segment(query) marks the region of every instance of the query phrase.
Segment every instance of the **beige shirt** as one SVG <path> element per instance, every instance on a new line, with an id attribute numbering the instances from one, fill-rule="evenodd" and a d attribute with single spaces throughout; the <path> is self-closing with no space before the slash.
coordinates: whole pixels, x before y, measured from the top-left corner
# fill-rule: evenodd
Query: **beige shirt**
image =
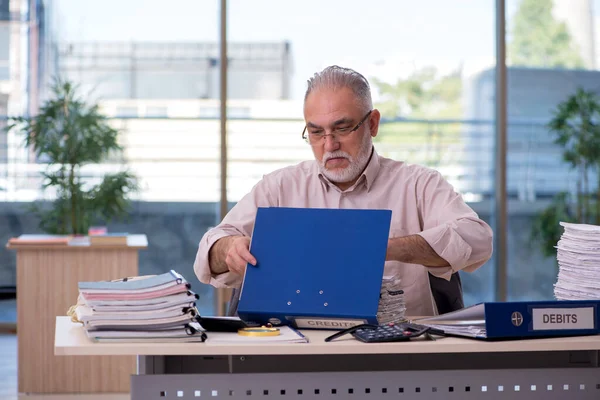
<path id="1" fill-rule="evenodd" d="M 474 271 L 490 258 L 492 251 L 492 231 L 462 199 L 448 182 L 437 171 L 420 166 L 407 164 L 382 157 L 375 152 L 362 175 L 352 187 L 343 191 L 326 179 L 320 172 L 316 161 L 308 161 L 272 172 L 256 184 L 251 191 L 239 201 L 218 226 L 208 231 L 201 240 L 195 262 L 194 269 L 200 281 L 218 287 L 240 287 L 242 277 L 230 272 L 216 275 L 211 273 L 208 261 L 209 248 L 220 238 L 231 235 L 251 236 L 257 207 L 339 208 L 346 209 L 388 209 L 393 211 L 389 238 L 418 234 L 428 242 L 435 252 L 449 263 L 450 267 L 438 268 L 392 261 L 385 262 L 384 276 L 394 275 L 400 278 L 407 305 L 406 315 L 433 315 L 437 313 L 430 287 L 428 273 L 449 279 L 452 273 L 459 270 Z"/>

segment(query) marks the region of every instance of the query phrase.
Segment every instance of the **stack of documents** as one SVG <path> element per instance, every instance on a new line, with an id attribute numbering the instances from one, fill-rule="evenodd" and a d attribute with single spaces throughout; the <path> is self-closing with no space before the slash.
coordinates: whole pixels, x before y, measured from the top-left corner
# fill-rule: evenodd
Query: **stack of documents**
<path id="1" fill-rule="evenodd" d="M 600 299 L 600 226 L 581 224 L 575 224 L 563 222 L 559 223 L 564 227 L 564 232 L 557 246 L 557 258 L 559 266 L 558 278 L 554 291 L 557 300 L 593 300 Z"/>
<path id="2" fill-rule="evenodd" d="M 475 305 L 441 315 L 414 320 L 414 323 L 420 324 L 444 331 L 448 335 L 460 336 L 476 338 L 487 338 L 486 325 L 485 303 L 481 303 Z"/>
<path id="3" fill-rule="evenodd" d="M 393 277 L 383 277 L 380 296 L 377 318 L 379 324 L 397 323 L 405 321 L 405 313 L 406 309 L 403 290 L 400 289 L 400 279 Z"/>
<path id="4" fill-rule="evenodd" d="M 65 246 L 69 244 L 70 236 L 66 235 L 33 234 L 23 234 L 18 237 L 14 238 L 10 238 L 8 244 L 11 245 L 26 245 L 37 246 L 56 245 L 60 246 L 61 245 Z"/>
<path id="5" fill-rule="evenodd" d="M 189 290 L 190 285 L 180 274 L 172 271 L 159 275 L 134 277 L 110 282 L 80 282 L 78 303 L 74 310 L 76 320 L 83 323 L 87 336 L 96 341 L 127 342 L 180 342 L 203 341 L 206 337 L 197 321 L 197 313 L 195 305 L 198 296 Z"/>
<path id="6" fill-rule="evenodd" d="M 598 335 L 600 328 L 597 323 L 598 319 L 600 302 L 592 300 L 578 301 L 527 301 L 505 302 L 487 302 L 478 304 L 462 309 L 437 316 L 421 318 L 410 322 L 432 327 L 442 331 L 447 335 L 467 337 L 481 339 L 500 339 L 546 337 L 563 337 L 585 335 Z"/>

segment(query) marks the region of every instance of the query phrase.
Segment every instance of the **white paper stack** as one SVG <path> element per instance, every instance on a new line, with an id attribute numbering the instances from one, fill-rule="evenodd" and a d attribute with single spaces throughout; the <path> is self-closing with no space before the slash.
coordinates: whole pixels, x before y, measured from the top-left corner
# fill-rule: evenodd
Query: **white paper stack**
<path id="1" fill-rule="evenodd" d="M 88 336 L 96 341 L 129 342 L 179 342 L 202 341 L 206 338 L 197 321 L 195 303 L 198 297 L 195 293 L 191 292 L 189 283 L 179 274 L 172 270 L 160 275 L 142 276 L 107 282 L 80 282 L 78 303 L 74 312 L 77 320 L 82 322 Z"/>
<path id="2" fill-rule="evenodd" d="M 379 324 L 398 323 L 405 321 L 405 313 L 406 309 L 403 290 L 400 287 L 401 280 L 399 278 L 391 277 L 384 277 L 382 283 L 377 318 Z"/>
<path id="3" fill-rule="evenodd" d="M 556 300 L 595 300 L 600 299 L 600 226 L 581 224 L 577 224 L 561 222 L 560 224 L 564 227 L 564 232 L 557 245 L 557 258 L 559 266 L 558 278 L 554 288 Z"/>
<path id="4" fill-rule="evenodd" d="M 413 321 L 414 323 L 429 326 L 444 331 L 446 334 L 476 338 L 486 338 L 487 334 L 485 316 L 485 303 L 480 303 L 462 309 L 435 316 L 421 318 Z"/>
<path id="5" fill-rule="evenodd" d="M 277 327 L 279 330 L 280 334 L 276 336 L 242 336 L 235 332 L 210 332 L 206 342 L 209 344 L 221 344 L 225 343 L 238 344 L 249 344 L 247 343 L 258 344 L 285 343 L 308 343 L 308 339 L 301 333 L 297 330 L 289 326 L 282 325 Z"/>

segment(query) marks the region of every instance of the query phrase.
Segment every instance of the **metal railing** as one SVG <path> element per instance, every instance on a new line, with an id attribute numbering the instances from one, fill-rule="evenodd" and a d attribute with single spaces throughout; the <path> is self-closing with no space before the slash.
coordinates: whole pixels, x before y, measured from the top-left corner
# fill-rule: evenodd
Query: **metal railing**
<path id="1" fill-rule="evenodd" d="M 111 118 L 111 123 L 122 132 L 121 138 L 129 168 L 141 178 L 142 190 L 136 198 L 145 201 L 219 202 L 219 120 L 215 118 L 124 118 Z M 425 165 L 439 170 L 469 202 L 493 197 L 494 185 L 493 171 L 494 121 L 428 120 L 390 120 L 382 122 L 375 146 L 379 154 L 398 160 Z M 310 147 L 301 138 L 303 121 L 299 119 L 264 119 L 234 118 L 228 121 L 229 156 L 228 161 L 228 199 L 236 202 L 266 173 L 313 157 Z M 542 122 L 517 122 L 508 125 L 507 195 L 527 202 L 565 190 L 574 190 L 574 173 L 561 159 L 561 149 L 552 143 L 552 138 Z M 42 197 L 40 172 L 48 166 L 35 161 L 16 133 L 12 132 L 0 137 L 0 165 L 0 201 L 29 201 Z M 117 162 L 85 166 L 81 172 L 86 181 L 92 183 L 98 181 L 105 172 L 123 169 Z M 52 198 L 53 194 L 49 191 L 44 197 Z"/>

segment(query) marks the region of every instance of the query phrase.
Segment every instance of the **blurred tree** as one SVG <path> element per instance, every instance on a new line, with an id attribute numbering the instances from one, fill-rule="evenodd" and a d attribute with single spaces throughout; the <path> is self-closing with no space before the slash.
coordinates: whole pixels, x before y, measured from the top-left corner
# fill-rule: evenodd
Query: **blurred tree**
<path id="1" fill-rule="evenodd" d="M 522 0 L 514 16 L 507 47 L 507 60 L 509 65 L 518 66 L 556 68 L 556 67 L 571 68 L 580 68 L 584 66 L 583 61 L 573 41 L 565 23 L 557 21 L 552 14 L 553 0 Z"/>
<path id="2" fill-rule="evenodd" d="M 436 68 L 429 66 L 415 71 L 407 79 L 399 79 L 394 83 L 388 83 L 374 77 L 371 80 L 381 96 L 381 102 L 375 106 L 381 111 L 383 117 L 392 119 L 400 117 L 423 118 L 461 118 L 461 105 L 460 100 L 462 91 L 461 68 L 446 76 L 438 77 Z"/>

